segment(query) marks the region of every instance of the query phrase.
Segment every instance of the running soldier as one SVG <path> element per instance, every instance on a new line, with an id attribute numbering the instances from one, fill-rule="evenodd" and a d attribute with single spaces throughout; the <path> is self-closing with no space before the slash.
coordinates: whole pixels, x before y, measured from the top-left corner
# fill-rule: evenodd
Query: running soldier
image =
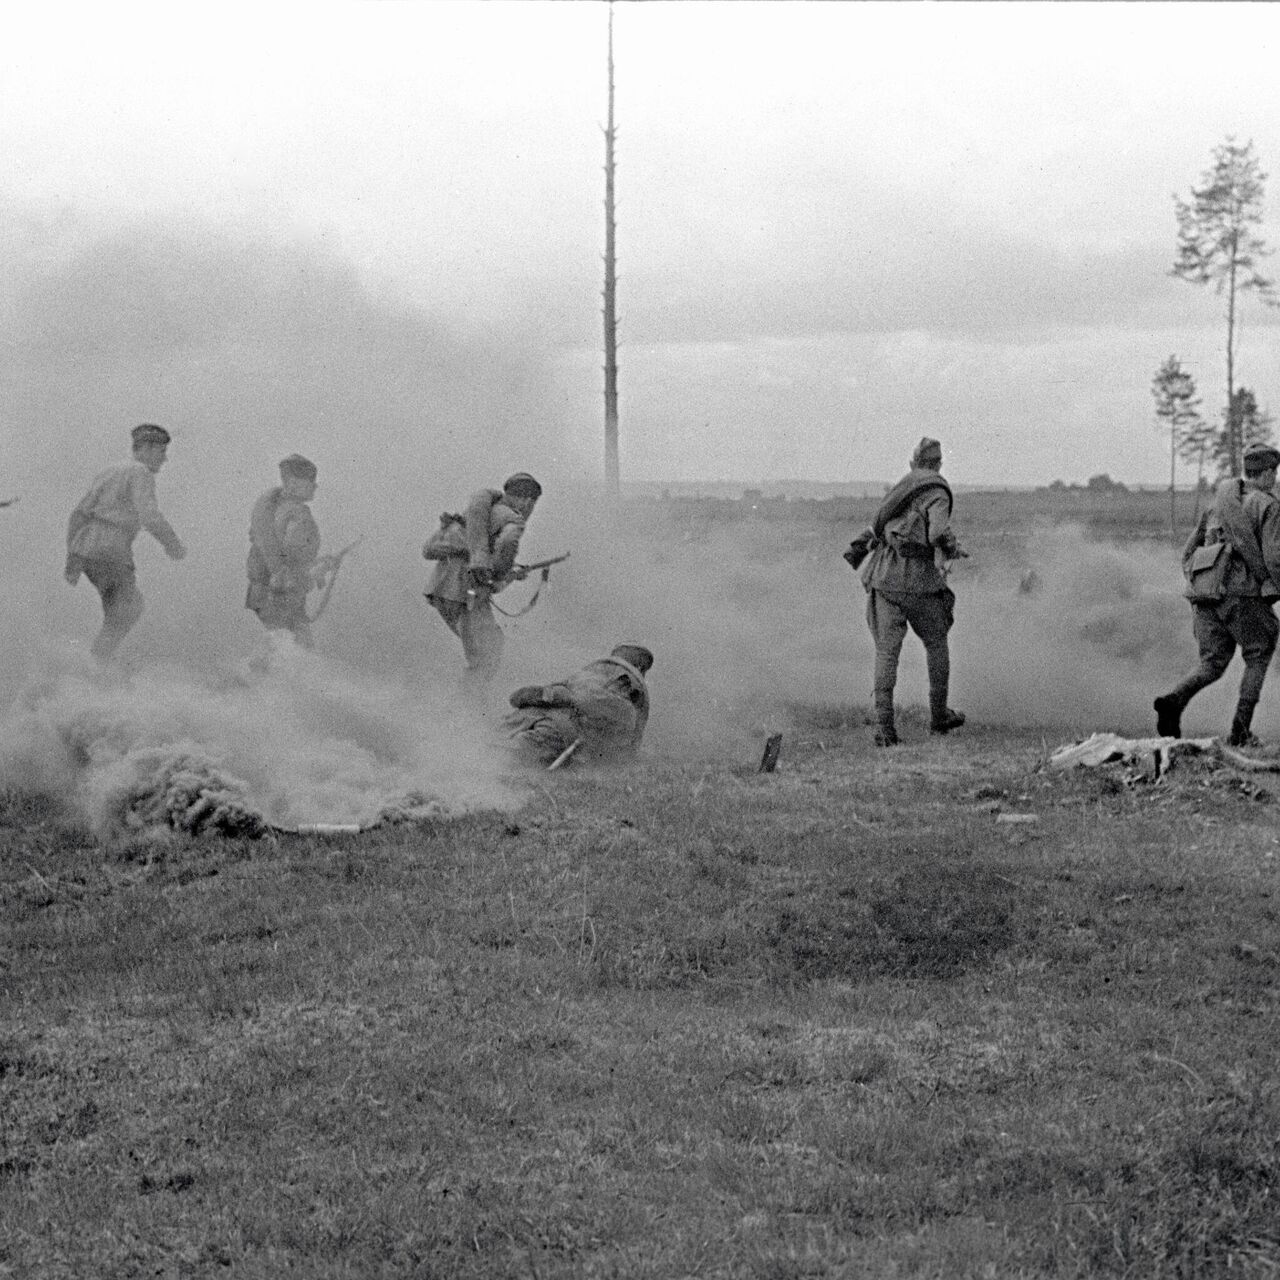
<path id="1" fill-rule="evenodd" d="M 494 616 L 491 598 L 511 582 L 524 579 L 525 573 L 515 565 L 520 539 L 543 489 L 531 474 L 520 472 L 508 478 L 502 490 L 484 489 L 471 496 L 464 514 L 444 513 L 439 530 L 423 546 L 423 557 L 438 563 L 424 595 L 451 631 L 460 639 L 467 665 L 467 682 L 472 688 L 486 686 L 499 668 L 505 637 Z"/>
<path id="2" fill-rule="evenodd" d="M 144 611 L 144 599 L 137 585 L 132 545 L 140 530 L 147 529 L 174 561 L 184 559 L 187 550 L 157 506 L 155 477 L 166 462 L 171 435 L 164 427 L 148 423 L 132 428 L 132 460 L 111 466 L 99 474 L 70 516 L 67 532 L 67 554 L 64 572 L 65 581 L 75 586 L 83 573 L 101 596 L 103 623 L 90 651 L 101 662 L 109 661 Z"/>
<path id="3" fill-rule="evenodd" d="M 1246 448 L 1243 458 L 1244 479 L 1228 478 L 1218 485 L 1212 505 L 1203 513 L 1184 549 L 1183 565 L 1193 617 L 1193 632 L 1199 651 L 1199 663 L 1173 690 L 1154 699 L 1158 733 L 1165 737 L 1181 737 L 1181 715 L 1195 694 L 1223 677 L 1238 646 L 1245 664 L 1228 740 L 1234 746 L 1254 745 L 1257 741 L 1251 730 L 1252 719 L 1280 633 L 1273 606 L 1280 597 L 1280 501 L 1273 494 L 1280 454 L 1273 446 L 1259 443 Z"/>
<path id="4" fill-rule="evenodd" d="M 279 462 L 281 484 L 261 495 L 253 507 L 250 523 L 250 547 L 246 564 L 248 583 L 245 606 L 255 613 L 268 631 L 287 630 L 301 647 L 311 649 L 314 643 L 306 607 L 307 594 L 311 589 L 323 586 L 327 567 L 320 564 L 320 533 L 308 504 L 316 494 L 318 470 L 314 463 L 296 452 Z"/>

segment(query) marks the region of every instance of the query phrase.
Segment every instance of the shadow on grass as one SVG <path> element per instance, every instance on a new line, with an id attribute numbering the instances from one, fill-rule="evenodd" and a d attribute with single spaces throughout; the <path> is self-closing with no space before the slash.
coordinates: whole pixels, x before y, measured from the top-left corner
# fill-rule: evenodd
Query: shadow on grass
<path id="1" fill-rule="evenodd" d="M 774 949 L 803 977 L 816 980 L 834 978 L 849 980 L 874 976 L 950 979 L 982 966 L 1017 940 L 1015 921 L 1019 895 L 1015 884 L 988 869 L 938 866 L 917 867 L 903 873 L 887 888 L 845 889 L 834 901 L 816 899 L 800 914 L 793 907 L 779 911 L 769 937 Z"/>

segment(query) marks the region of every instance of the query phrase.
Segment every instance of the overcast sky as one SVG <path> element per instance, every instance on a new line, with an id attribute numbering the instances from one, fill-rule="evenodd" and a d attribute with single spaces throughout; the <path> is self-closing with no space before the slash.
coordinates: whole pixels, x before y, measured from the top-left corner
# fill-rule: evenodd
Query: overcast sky
<path id="1" fill-rule="evenodd" d="M 922 433 L 942 438 L 953 480 L 1031 485 L 1107 473 L 1131 483 L 1163 483 L 1169 460 L 1151 414 L 1150 379 L 1165 356 L 1179 353 L 1215 409 L 1225 387 L 1223 300 L 1167 276 L 1174 245 L 1173 193 L 1186 194 L 1227 134 L 1253 141 L 1271 183 L 1265 235 L 1280 246 L 1280 8 L 1270 4 L 956 4 L 658 0 L 616 6 L 622 471 L 628 479 L 894 478 Z M 412 305 L 459 333 L 512 344 L 544 361 L 567 464 L 601 469 L 600 305 L 607 6 L 587 0 L 448 1 L 418 4 L 24 7 L 10 11 L 0 61 L 0 239 L 30 275 L 63 241 L 167 223 L 195 224 L 345 259 L 370 289 Z M 1246 302 L 1237 378 L 1280 415 L 1280 316 Z"/>

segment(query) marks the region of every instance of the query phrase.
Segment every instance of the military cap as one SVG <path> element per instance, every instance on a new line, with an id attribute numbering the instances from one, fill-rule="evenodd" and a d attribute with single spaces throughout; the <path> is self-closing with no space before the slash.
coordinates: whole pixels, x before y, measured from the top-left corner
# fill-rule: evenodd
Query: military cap
<path id="1" fill-rule="evenodd" d="M 504 492 L 511 493 L 517 496 L 531 497 L 535 499 L 541 496 L 542 488 L 538 481 L 529 473 L 519 472 L 509 477 L 504 483 L 503 488 Z"/>
<path id="2" fill-rule="evenodd" d="M 295 476 L 310 481 L 314 481 L 319 473 L 315 464 L 305 457 L 294 452 L 280 461 L 279 468 L 282 476 Z"/>
<path id="3" fill-rule="evenodd" d="M 639 670 L 642 674 L 646 672 L 653 666 L 654 656 L 650 650 L 643 646 L 632 644 L 620 644 L 611 650 L 610 656 L 627 662 Z"/>
<path id="4" fill-rule="evenodd" d="M 170 434 L 164 427 L 151 423 L 143 423 L 134 427 L 131 432 L 132 443 L 135 447 L 143 445 L 156 444 L 169 444 L 171 440 Z"/>
<path id="5" fill-rule="evenodd" d="M 1244 451 L 1243 456 L 1244 467 L 1246 472 L 1257 473 L 1280 465 L 1280 450 L 1269 444 L 1262 442 L 1251 443 Z"/>
<path id="6" fill-rule="evenodd" d="M 942 447 L 940 441 L 924 436 L 916 447 L 911 459 L 912 467 L 918 467 L 928 462 L 940 462 L 942 457 Z"/>

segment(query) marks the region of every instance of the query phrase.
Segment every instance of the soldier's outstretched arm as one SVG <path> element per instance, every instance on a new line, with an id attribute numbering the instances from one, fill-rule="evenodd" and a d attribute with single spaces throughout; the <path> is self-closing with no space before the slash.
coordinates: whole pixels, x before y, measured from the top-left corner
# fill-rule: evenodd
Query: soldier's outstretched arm
<path id="1" fill-rule="evenodd" d="M 138 515 L 141 526 L 153 535 L 172 559 L 179 560 L 186 556 L 186 549 L 183 543 L 159 509 L 156 497 L 154 474 L 140 467 L 130 482 L 130 495 Z"/>

